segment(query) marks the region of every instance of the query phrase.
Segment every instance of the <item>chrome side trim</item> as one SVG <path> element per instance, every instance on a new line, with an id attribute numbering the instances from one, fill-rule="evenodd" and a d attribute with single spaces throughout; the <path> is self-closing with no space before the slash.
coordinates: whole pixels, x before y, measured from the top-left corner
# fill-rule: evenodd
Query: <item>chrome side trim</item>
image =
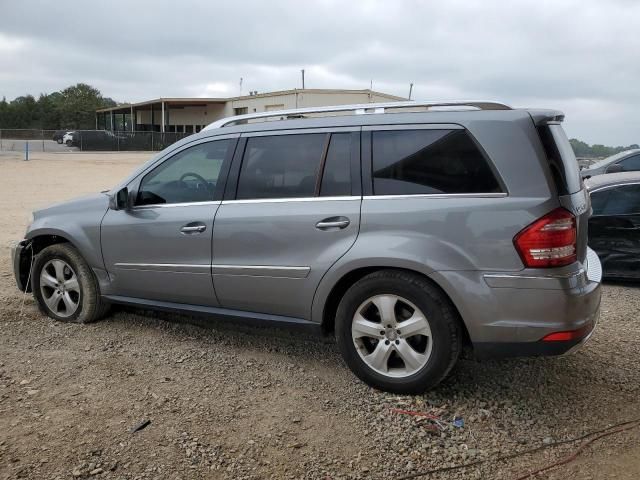
<path id="1" fill-rule="evenodd" d="M 176 264 L 166 263 L 162 264 L 158 263 L 115 263 L 114 268 L 121 270 L 138 270 L 164 272 L 185 273 L 206 274 L 210 274 L 211 269 L 211 265 L 193 264 Z"/>
<path id="2" fill-rule="evenodd" d="M 135 210 L 152 209 L 159 208 L 187 207 L 190 206 L 208 206 L 206 205 L 216 206 L 221 204 L 221 201 L 206 201 L 202 202 L 187 202 L 168 204 L 154 204 L 135 206 L 130 209 Z"/>
<path id="3" fill-rule="evenodd" d="M 346 201 L 361 200 L 362 197 L 358 196 L 338 196 L 336 197 L 305 197 L 279 198 L 257 199 L 226 200 L 222 201 L 222 205 L 235 204 L 244 204 L 267 203 L 305 202 L 312 202 L 335 201 Z"/>
<path id="4" fill-rule="evenodd" d="M 214 275 L 250 276 L 256 276 L 282 278 L 295 278 L 299 279 L 306 278 L 310 271 L 310 267 L 302 266 L 284 266 L 262 265 L 235 265 L 214 264 L 211 269 Z"/>
<path id="5" fill-rule="evenodd" d="M 549 289 L 554 290 L 563 289 L 565 290 L 580 287 L 586 285 L 587 281 L 586 270 L 582 267 L 577 270 L 569 273 L 541 275 L 512 274 L 502 273 L 488 274 L 483 274 L 483 279 L 489 287 L 496 288 L 537 289 Z"/>
<path id="6" fill-rule="evenodd" d="M 365 200 L 402 199 L 413 198 L 501 198 L 506 197 L 509 195 L 503 191 L 498 193 L 468 193 L 446 194 L 413 194 L 391 195 L 367 195 L 362 198 Z"/>
<path id="7" fill-rule="evenodd" d="M 640 182 L 633 180 L 635 181 L 623 182 L 614 183 L 612 184 L 602 185 L 595 187 L 591 190 L 587 188 L 589 194 L 595 193 L 601 191 L 622 186 L 633 185 L 639 185 L 640 183 Z"/>

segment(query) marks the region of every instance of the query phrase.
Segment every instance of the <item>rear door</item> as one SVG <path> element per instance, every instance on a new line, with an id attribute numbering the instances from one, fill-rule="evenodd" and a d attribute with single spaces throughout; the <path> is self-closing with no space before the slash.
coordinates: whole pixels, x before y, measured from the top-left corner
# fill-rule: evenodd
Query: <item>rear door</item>
<path id="1" fill-rule="evenodd" d="M 223 202 L 216 216 L 213 237 L 213 279 L 220 304 L 227 308 L 309 319 L 313 294 L 323 275 L 354 243 L 359 230 L 361 198 L 359 153 L 360 143 L 359 128 L 339 128 L 258 133 L 243 135 L 237 147 Z"/>
<path id="2" fill-rule="evenodd" d="M 589 222 L 589 246 L 598 254 L 601 259 L 605 275 L 612 277 L 633 277 L 638 278 L 640 274 L 640 184 L 628 184 L 608 187 L 593 191 L 591 195 L 593 210 L 593 215 Z"/>

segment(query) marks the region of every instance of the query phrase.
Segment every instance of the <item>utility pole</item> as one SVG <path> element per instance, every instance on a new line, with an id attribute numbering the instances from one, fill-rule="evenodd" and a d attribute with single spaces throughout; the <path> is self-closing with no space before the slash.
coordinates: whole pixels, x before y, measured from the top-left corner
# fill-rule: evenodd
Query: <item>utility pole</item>
<path id="1" fill-rule="evenodd" d="M 411 100 L 412 94 L 413 85 L 415 84 L 411 83 L 410 82 L 410 86 L 408 99 Z"/>
<path id="2" fill-rule="evenodd" d="M 305 87 L 305 70 L 303 69 L 301 70 L 302 82 L 302 88 L 304 91 Z"/>
<path id="3" fill-rule="evenodd" d="M 244 78 L 240 77 L 239 84 L 239 96 L 242 96 L 242 89 L 243 79 Z"/>

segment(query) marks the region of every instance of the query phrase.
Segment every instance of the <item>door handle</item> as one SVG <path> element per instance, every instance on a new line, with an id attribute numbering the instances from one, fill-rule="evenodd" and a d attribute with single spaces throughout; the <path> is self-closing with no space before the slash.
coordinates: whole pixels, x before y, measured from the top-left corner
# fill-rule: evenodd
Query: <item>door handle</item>
<path id="1" fill-rule="evenodd" d="M 315 227 L 320 230 L 343 229 L 347 227 L 350 223 L 350 221 L 347 217 L 339 216 L 337 217 L 333 217 L 327 218 L 316 223 Z"/>
<path id="2" fill-rule="evenodd" d="M 206 225 L 200 222 L 192 222 L 181 227 L 180 232 L 183 234 L 190 234 L 201 233 L 206 230 Z"/>

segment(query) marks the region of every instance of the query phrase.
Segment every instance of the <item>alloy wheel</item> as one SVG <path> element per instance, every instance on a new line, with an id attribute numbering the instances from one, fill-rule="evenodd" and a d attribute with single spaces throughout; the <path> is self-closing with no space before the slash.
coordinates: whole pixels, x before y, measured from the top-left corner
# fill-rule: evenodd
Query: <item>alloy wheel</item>
<path id="1" fill-rule="evenodd" d="M 405 298 L 390 294 L 381 294 L 369 298 L 358 307 L 354 316 L 351 328 L 353 341 L 359 355 L 368 367 L 383 375 L 398 378 L 410 376 L 422 369 L 430 359 L 433 345 L 430 325 L 422 311 Z"/>

